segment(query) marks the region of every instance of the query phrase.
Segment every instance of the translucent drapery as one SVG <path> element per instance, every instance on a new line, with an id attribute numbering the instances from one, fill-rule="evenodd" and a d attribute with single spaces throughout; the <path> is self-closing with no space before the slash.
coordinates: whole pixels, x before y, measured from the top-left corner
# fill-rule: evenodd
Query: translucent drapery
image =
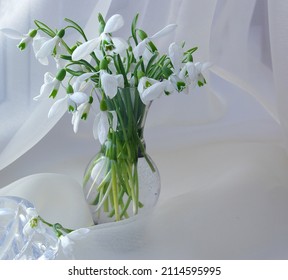
<path id="1" fill-rule="evenodd" d="M 37 104 L 32 98 L 38 95 L 43 81 L 44 72 L 55 71 L 54 66 L 50 65 L 45 68 L 38 63 L 35 58 L 32 49 L 25 50 L 26 54 L 20 53 L 16 47 L 17 41 L 5 38 L 1 33 L 1 61 L 0 113 L 0 117 L 1 121 L 0 126 L 0 170 L 7 166 L 40 141 L 59 120 L 66 110 L 66 106 L 61 107 L 58 114 L 52 118 L 48 119 L 47 115 L 50 108 L 53 103 L 51 100 L 43 100 Z M 38 19 L 55 28 L 60 28 L 65 17 L 70 18 L 78 18 L 79 9 L 84 9 L 79 1 L 73 1 L 73 5 L 68 1 L 60 1 L 52 4 L 47 1 L 42 1 L 28 0 L 21 2 L 20 7 L 18 1 L 9 1 L 3 0 L 0 2 L 2 15 L 0 22 L 0 29 L 5 28 L 12 28 L 24 34 L 31 28 L 34 19 Z M 111 1 L 98 1 L 96 4 L 89 0 L 86 4 L 84 14 L 79 18 L 79 22 L 82 26 L 86 26 L 87 34 L 93 35 L 93 30 L 98 27 L 97 13 L 102 12 L 104 16 L 108 11 Z M 70 40 L 76 38 L 70 35 Z"/>

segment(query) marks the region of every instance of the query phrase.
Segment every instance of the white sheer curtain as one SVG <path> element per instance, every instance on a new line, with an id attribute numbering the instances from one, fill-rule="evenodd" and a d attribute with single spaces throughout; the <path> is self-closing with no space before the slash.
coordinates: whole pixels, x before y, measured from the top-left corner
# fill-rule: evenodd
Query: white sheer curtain
<path id="1" fill-rule="evenodd" d="M 120 226 L 110 225 L 93 228 L 87 240 L 82 240 L 75 249 L 77 258 L 276 258 L 287 258 L 288 247 L 287 194 L 287 178 L 288 159 L 282 146 L 287 147 L 288 125 L 286 86 L 288 34 L 288 1 L 250 0 L 237 1 L 219 0 L 145 0 L 141 1 L 125 0 L 112 0 L 106 17 L 119 12 L 125 17 L 126 25 L 118 34 L 126 36 L 130 29 L 129 24 L 136 12 L 140 12 L 139 25 L 151 35 L 169 23 L 178 23 L 178 30 L 157 42 L 165 52 L 170 42 L 185 40 L 187 45 L 198 46 L 200 50 L 194 59 L 202 61 L 210 61 L 214 64 L 208 74 L 208 86 L 187 95 L 177 95 L 155 101 L 149 113 L 146 134 L 146 142 L 151 155 L 158 164 L 162 177 L 162 192 L 159 205 L 151 217 L 147 220 L 121 222 Z M 41 211 L 49 214 L 49 206 L 37 202 L 35 193 L 42 195 L 38 188 L 41 176 L 45 177 L 45 188 L 49 176 L 56 186 L 58 175 L 34 175 L 32 173 L 50 172 L 67 174 L 67 185 L 62 176 L 57 189 L 57 197 L 64 196 L 72 179 L 81 180 L 82 167 L 87 163 L 96 144 L 92 139 L 91 127 L 89 122 L 81 127 L 78 135 L 74 136 L 67 115 L 57 123 L 61 115 L 53 120 L 46 120 L 49 103 L 35 104 L 30 100 L 37 94 L 42 83 L 43 67 L 36 64 L 33 54 L 19 54 L 14 43 L 1 36 L 0 92 L 0 170 L 0 185 L 3 189 L 0 195 L 21 195 L 33 198 Z M 82 25 L 88 24 L 87 30 L 92 38 L 94 25 L 91 14 L 97 3 L 108 1 L 71 0 L 59 1 L 29 0 L 23 1 L 22 17 L 11 16 L 16 1 L 0 0 L 1 13 L 7 13 L 0 20 L 0 28 L 11 27 L 24 32 L 28 29 L 33 18 L 38 18 L 54 26 L 60 26 L 64 17 L 74 18 Z M 83 226 L 78 215 L 77 220 L 69 221 L 74 225 Z M 57 209 L 64 212 L 58 216 L 65 220 L 65 205 Z M 20 178 L 20 180 L 5 188 L 4 186 Z M 69 210 L 71 215 L 76 214 L 78 209 Z M 87 213 L 83 213 L 84 220 L 88 221 Z M 142 235 L 144 222 L 148 225 Z M 91 250 L 94 245 L 98 250 Z M 20 177 L 31 175 L 26 179 Z M 47 133 L 46 137 L 36 144 Z"/>
<path id="2" fill-rule="evenodd" d="M 5 38 L 1 32 L 1 68 L 0 109 L 0 170 L 7 166 L 36 144 L 57 123 L 67 109 L 63 107 L 61 112 L 56 116 L 50 119 L 47 118 L 47 114 L 50 108 L 53 103 L 49 100 L 37 103 L 33 101 L 33 97 L 38 95 L 40 88 L 43 83 L 43 74 L 48 71 L 55 72 L 54 65 L 44 67 L 38 63 L 34 57 L 33 51 L 29 48 L 25 50 L 26 54 L 21 53 L 16 47 L 17 41 Z M 86 1 L 84 6 L 78 1 L 73 1 L 73 6 L 71 1 L 54 1 L 52 6 L 50 1 L 25 0 L 20 4 L 16 1 L 1 0 L 0 4 L 1 10 L 0 29 L 7 28 L 15 29 L 24 34 L 33 26 L 33 20 L 38 19 L 55 28 L 60 28 L 64 23 L 64 18 L 77 18 L 79 23 L 87 28 L 87 35 L 98 26 L 97 13 L 101 12 L 105 15 L 110 6 L 110 1 L 98 1 L 95 6 L 95 1 Z"/>
<path id="3" fill-rule="evenodd" d="M 268 0 L 268 14 L 269 30 L 271 50 L 271 57 L 273 68 L 273 76 L 275 84 L 275 97 L 277 106 L 277 110 L 280 122 L 285 133 L 286 139 L 286 144 L 288 137 L 288 111 L 287 113 L 288 101 L 286 75 L 288 68 L 288 61 L 287 50 L 288 42 L 287 38 L 288 34 L 287 29 L 288 23 L 287 19 L 288 9 L 288 5 L 287 1 L 281 1 L 273 2 Z"/>

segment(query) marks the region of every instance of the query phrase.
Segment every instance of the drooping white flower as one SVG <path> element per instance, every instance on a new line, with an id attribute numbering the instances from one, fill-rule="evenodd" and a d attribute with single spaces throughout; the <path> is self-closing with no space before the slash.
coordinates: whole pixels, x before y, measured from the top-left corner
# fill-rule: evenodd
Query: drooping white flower
<path id="1" fill-rule="evenodd" d="M 58 46 L 61 40 L 65 34 L 65 30 L 63 29 L 61 29 L 53 38 L 46 40 L 47 41 L 42 40 L 42 44 L 38 46 L 40 47 L 39 50 L 36 50 L 36 54 L 35 55 L 38 60 L 41 60 L 46 58 L 52 54 L 55 47 L 56 47 L 57 50 Z"/>
<path id="2" fill-rule="evenodd" d="M 65 235 L 61 235 L 59 239 L 59 242 L 63 252 L 67 257 L 73 258 L 73 247 L 76 241 L 86 238 L 86 236 L 90 231 L 90 229 L 86 228 L 80 228 L 80 229 L 73 231 L 72 232 Z"/>
<path id="3" fill-rule="evenodd" d="M 145 105 L 147 105 L 152 101 L 164 94 L 167 89 L 168 85 L 167 80 L 165 80 L 161 82 L 152 78 L 142 77 L 139 82 L 138 87 L 139 94 L 142 101 Z"/>
<path id="4" fill-rule="evenodd" d="M 128 44 L 121 38 L 117 37 L 113 37 L 109 34 L 118 30 L 124 25 L 124 20 L 122 16 L 118 14 L 114 14 L 116 15 L 111 16 L 106 23 L 105 27 L 103 31 L 100 35 L 100 36 L 85 42 L 76 48 L 72 55 L 72 60 L 76 61 L 82 59 L 86 57 L 96 49 L 98 49 L 100 45 L 101 41 L 105 40 L 108 42 L 112 41 L 114 46 L 113 52 L 118 53 L 120 53 L 128 47 Z"/>
<path id="5" fill-rule="evenodd" d="M 0 29 L 1 32 L 10 39 L 21 40 L 19 44 L 18 43 L 18 48 L 21 48 L 19 49 L 24 50 L 27 46 L 28 44 L 32 42 L 37 33 L 37 30 L 28 30 L 30 31 L 26 34 L 22 34 L 19 32 L 15 30 L 8 28 L 2 28 L 4 29 Z"/>
<path id="6" fill-rule="evenodd" d="M 106 141 L 107 137 L 110 127 L 111 127 L 113 131 L 116 131 L 118 122 L 117 115 L 115 111 L 100 111 L 96 116 L 94 121 L 93 128 L 93 135 L 95 139 L 99 139 L 99 142 L 102 144 Z"/>
<path id="7" fill-rule="evenodd" d="M 65 97 L 58 99 L 51 107 L 48 113 L 48 118 L 50 118 L 57 114 L 57 113 L 60 109 L 65 102 L 68 106 L 68 110 L 75 112 L 80 105 L 85 103 L 89 101 L 89 98 L 87 94 L 83 92 L 73 92 L 75 93 L 67 94 L 66 93 Z"/>
<path id="8" fill-rule="evenodd" d="M 169 52 L 169 57 L 173 66 L 175 75 L 176 74 L 180 74 L 179 73 L 181 69 L 183 64 L 182 59 L 183 61 L 183 52 L 184 54 L 183 48 L 179 46 L 179 45 L 174 42 L 169 45 L 168 54 Z"/>
<path id="9" fill-rule="evenodd" d="M 29 236 L 35 231 L 42 234 L 43 233 L 45 232 L 45 228 L 44 224 L 40 221 L 39 216 L 37 212 L 34 208 L 27 208 L 26 213 L 26 219 L 28 220 L 23 229 L 23 234 L 28 237 Z"/>
<path id="10" fill-rule="evenodd" d="M 92 72 L 90 73 L 86 73 L 76 78 L 75 82 L 74 82 L 73 86 L 68 86 L 70 90 L 64 97 L 57 100 L 51 107 L 48 113 L 48 117 L 50 118 L 57 114 L 64 106 L 68 107 L 68 111 L 72 113 L 72 123 L 74 132 L 77 133 L 79 125 L 81 119 L 86 119 L 90 110 L 91 105 L 93 101 L 93 98 L 88 96 L 84 91 L 89 82 L 85 81 L 92 76 L 96 74 Z"/>
<path id="11" fill-rule="evenodd" d="M 44 75 L 44 84 L 41 86 L 40 93 L 39 95 L 33 98 L 36 102 L 37 101 L 44 98 L 51 97 L 55 98 L 57 94 L 61 83 L 64 79 L 66 75 L 66 73 L 65 69 L 62 69 L 58 71 L 58 72 L 55 77 L 54 75 L 49 72 L 46 72 Z"/>
<path id="12" fill-rule="evenodd" d="M 108 74 L 106 71 L 102 70 L 100 72 L 100 78 L 102 87 L 105 93 L 108 97 L 112 99 L 117 93 L 118 89 L 118 87 L 123 88 L 124 86 L 124 80 L 123 75 L 119 74 L 120 75 L 116 75 Z"/>
<path id="13" fill-rule="evenodd" d="M 169 79 L 168 79 L 174 90 L 175 91 L 188 93 L 188 86 L 190 82 L 187 80 L 186 75 L 187 70 L 186 69 L 186 65 L 182 62 L 184 54 L 183 48 L 174 42 L 170 44 L 168 52 L 169 53 L 169 57 L 171 61 L 173 68 L 173 72 L 169 77 Z"/>
<path id="14" fill-rule="evenodd" d="M 37 58 L 36 55 L 39 51 L 43 45 L 44 43 L 48 41 L 48 38 L 44 37 L 41 36 L 37 34 L 37 35 L 34 39 L 32 43 L 32 45 L 35 56 L 38 60 L 42 65 L 47 65 L 49 64 L 48 59 L 48 57 L 39 58 L 39 57 Z"/>
<path id="15" fill-rule="evenodd" d="M 191 62 L 186 63 L 186 67 L 191 85 L 195 87 L 198 83 L 199 86 L 203 86 L 206 82 L 205 78 L 204 77 L 203 72 L 211 66 L 211 64 L 207 62 L 203 63 L 199 62 L 195 63 Z"/>
<path id="16" fill-rule="evenodd" d="M 175 30 L 175 28 L 178 26 L 175 24 L 169 24 L 159 31 L 150 37 L 145 38 L 145 39 L 138 44 L 133 50 L 133 53 L 136 59 L 140 59 L 138 58 L 143 55 L 148 43 L 153 40 L 164 36 Z"/>
<path id="17" fill-rule="evenodd" d="M 74 133 L 77 133 L 78 131 L 80 120 L 82 119 L 86 120 L 88 116 L 91 106 L 91 102 L 88 101 L 88 102 L 83 103 L 80 105 L 78 107 L 73 113 L 72 111 L 72 120 L 71 122 L 73 126 L 73 129 Z"/>

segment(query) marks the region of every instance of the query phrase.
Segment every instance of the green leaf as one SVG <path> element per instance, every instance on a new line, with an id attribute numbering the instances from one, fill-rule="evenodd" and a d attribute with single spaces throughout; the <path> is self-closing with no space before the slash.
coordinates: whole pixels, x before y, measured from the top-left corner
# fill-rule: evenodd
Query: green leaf
<path id="1" fill-rule="evenodd" d="M 138 13 L 137 13 L 132 22 L 131 27 L 131 33 L 136 45 L 138 45 L 138 42 L 136 32 L 136 28 L 139 15 Z"/>
<path id="2" fill-rule="evenodd" d="M 184 54 L 186 54 L 190 53 L 191 54 L 198 50 L 198 47 L 194 47 L 190 49 L 185 52 Z"/>
<path id="3" fill-rule="evenodd" d="M 152 53 L 156 52 L 157 50 L 157 48 L 151 40 L 148 44 L 150 46 Z"/>
<path id="4" fill-rule="evenodd" d="M 159 54 L 157 51 L 150 59 L 147 65 L 146 69 L 146 73 L 147 73 L 151 70 L 150 69 L 153 65 L 153 63 L 158 56 Z"/>
<path id="5" fill-rule="evenodd" d="M 118 53 L 117 58 L 120 71 L 121 74 L 123 75 L 125 87 L 129 87 L 129 83 L 126 75 L 125 69 L 123 63 L 119 54 Z"/>
<path id="6" fill-rule="evenodd" d="M 64 20 L 69 23 L 72 24 L 72 25 L 74 28 L 75 29 L 81 34 L 85 41 L 89 41 L 88 40 L 86 36 L 85 33 L 81 27 L 81 25 L 80 27 L 77 23 L 70 19 L 66 18 Z"/>
<path id="7" fill-rule="evenodd" d="M 51 37 L 55 37 L 56 35 L 56 34 L 52 29 L 42 22 L 38 20 L 34 20 L 35 25 L 41 30 L 45 33 L 49 35 Z"/>
<path id="8" fill-rule="evenodd" d="M 99 34 L 101 34 L 104 30 L 106 24 L 104 19 L 101 13 L 98 14 L 99 28 Z"/>
<path id="9" fill-rule="evenodd" d="M 68 68 L 66 68 L 66 71 L 72 75 L 75 76 L 79 76 L 85 73 L 86 72 L 80 71 L 75 71 Z"/>
<path id="10" fill-rule="evenodd" d="M 66 55 L 60 55 L 60 58 L 64 60 L 72 61 L 72 56 Z"/>

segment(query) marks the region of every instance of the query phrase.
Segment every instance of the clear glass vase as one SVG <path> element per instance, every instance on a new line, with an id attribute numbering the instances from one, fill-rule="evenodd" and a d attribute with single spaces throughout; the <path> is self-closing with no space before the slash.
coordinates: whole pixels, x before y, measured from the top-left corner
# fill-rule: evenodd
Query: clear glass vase
<path id="1" fill-rule="evenodd" d="M 151 104 L 147 105 L 143 104 L 136 88 L 119 89 L 115 97 L 111 99 L 106 97 L 105 102 L 107 106 L 107 115 L 110 126 L 107 138 L 103 143 L 99 151 L 90 162 L 84 174 L 83 189 L 86 200 L 90 207 L 95 224 L 122 220 L 150 209 L 155 205 L 158 199 L 160 191 L 160 178 L 158 170 L 155 164 L 146 151 L 146 147 L 143 135 L 145 123 L 148 111 Z M 113 115 L 108 112 L 114 112 L 117 116 L 117 127 L 112 129 Z"/>

